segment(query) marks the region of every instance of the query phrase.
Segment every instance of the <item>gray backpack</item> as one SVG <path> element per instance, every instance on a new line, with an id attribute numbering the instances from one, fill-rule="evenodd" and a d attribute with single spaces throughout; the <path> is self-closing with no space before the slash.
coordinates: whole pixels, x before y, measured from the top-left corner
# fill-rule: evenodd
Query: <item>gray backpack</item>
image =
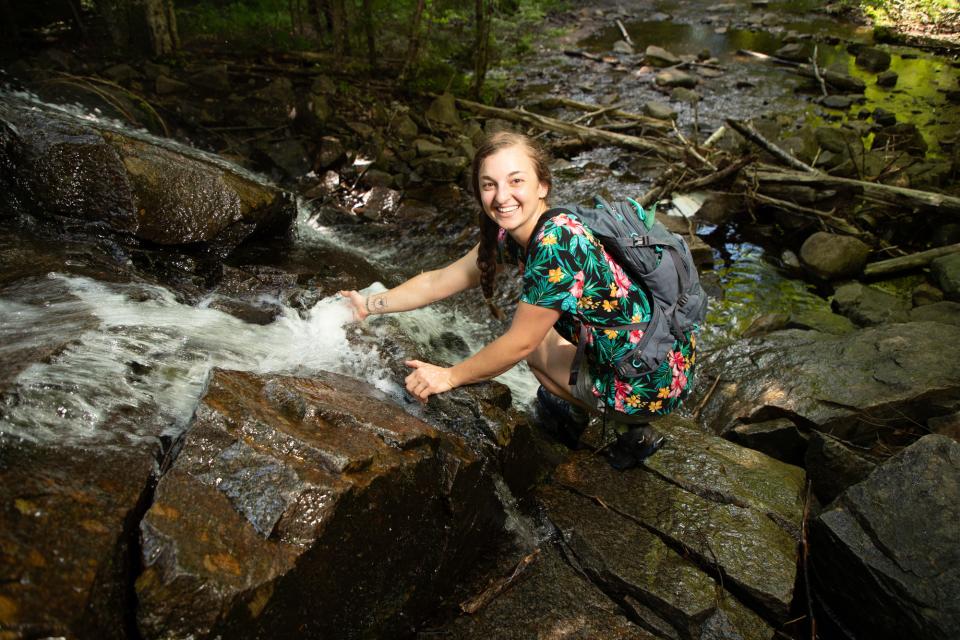
<path id="1" fill-rule="evenodd" d="M 612 365 L 620 377 L 631 378 L 652 374 L 658 369 L 676 340 L 687 341 L 691 331 L 703 324 L 707 310 L 707 296 L 700 284 L 698 273 L 687 243 L 680 235 L 670 232 L 662 223 L 655 221 L 653 208 L 648 211 L 631 199 L 611 203 L 596 195 L 594 208 L 575 205 L 567 205 L 551 209 L 541 216 L 531 236 L 532 242 L 547 219 L 560 213 L 573 214 L 588 227 L 614 260 L 630 278 L 644 289 L 650 299 L 652 316 L 648 323 L 602 327 L 615 330 L 643 330 L 643 337 L 631 352 Z M 587 340 L 586 328 L 582 326 L 577 351 L 571 370 L 570 386 L 575 384 Z"/>

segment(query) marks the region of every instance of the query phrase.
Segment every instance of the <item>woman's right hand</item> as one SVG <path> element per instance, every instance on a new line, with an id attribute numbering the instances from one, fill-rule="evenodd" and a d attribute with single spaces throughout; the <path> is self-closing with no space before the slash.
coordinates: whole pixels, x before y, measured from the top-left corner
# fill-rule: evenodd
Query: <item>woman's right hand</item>
<path id="1" fill-rule="evenodd" d="M 338 293 L 345 298 L 353 313 L 355 321 L 364 321 L 370 314 L 367 308 L 367 298 L 354 290 L 342 290 Z"/>

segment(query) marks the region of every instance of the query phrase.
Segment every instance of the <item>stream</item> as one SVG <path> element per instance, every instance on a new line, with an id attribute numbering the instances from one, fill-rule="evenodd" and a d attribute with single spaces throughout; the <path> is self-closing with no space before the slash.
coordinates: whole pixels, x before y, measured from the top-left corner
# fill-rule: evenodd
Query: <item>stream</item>
<path id="1" fill-rule="evenodd" d="M 190 301 L 155 282 L 108 282 L 84 276 L 84 260 L 62 253 L 61 240 L 52 241 L 57 248 L 46 273 L 6 282 L 0 295 L 0 355 L 24 353 L 49 340 L 71 336 L 67 344 L 47 361 L 33 363 L 18 373 L 0 408 L 0 440 L 62 440 L 84 444 L 115 442 L 121 435 L 102 431 L 105 418 L 123 407 L 157 405 L 170 433 L 184 429 L 212 367 L 305 374 L 325 368 L 357 377 L 400 399 L 402 381 L 388 378 L 378 366 L 378 320 L 370 321 L 371 333 L 358 330 L 335 295 L 306 310 L 289 307 L 280 297 L 266 301 L 282 308 L 277 321 L 265 326 L 250 324 L 210 307 L 210 297 Z M 746 2 L 709 5 L 662 3 L 657 14 L 634 17 L 625 23 L 638 52 L 652 43 L 682 55 L 708 49 L 726 72 L 705 84 L 698 108 L 675 102 L 679 126 L 693 136 L 705 136 L 728 118 L 771 112 L 798 125 L 856 115 L 831 113 L 796 92 L 800 80 L 781 69 L 736 57 L 739 48 L 774 53 L 788 32 L 817 37 L 821 64 L 865 77 L 839 38 L 867 38 L 863 29 L 808 12 L 813 2 L 772 3 L 758 10 Z M 747 240 L 742 230 L 700 228 L 714 247 L 714 268 L 705 277 L 714 295 L 700 348 L 707 349 L 735 340 L 755 318 L 771 313 L 830 307 L 805 283 L 787 277 L 760 246 Z M 569 57 L 555 51 L 532 57 L 508 89 L 516 99 L 556 93 L 584 101 L 617 102 L 624 110 L 639 112 L 645 100 L 666 100 L 643 77 L 645 71 Z M 893 51 L 892 67 L 902 79 L 896 92 L 869 86 L 862 109 L 885 108 L 907 122 L 914 118 L 936 155 L 958 126 L 958 110 L 948 106 L 942 89 L 955 87 L 959 70 L 946 59 L 900 48 Z M 453 259 L 431 239 L 414 234 L 389 242 L 363 225 L 323 226 L 308 205 L 302 204 L 286 252 L 285 267 L 297 271 L 290 261 L 320 246 L 359 254 L 387 267 L 399 276 Z M 554 202 L 587 200 L 595 193 L 641 193 L 656 174 L 656 167 L 640 166 L 613 148 L 595 148 L 555 162 Z M 398 317 L 404 331 L 440 360 L 453 361 L 467 354 L 443 349 L 440 336 L 451 332 L 474 352 L 502 329 L 476 312 L 483 307 L 462 297 Z M 527 408 L 536 390 L 533 379 L 522 365 L 500 378 L 512 388 L 516 407 Z M 612 24 L 580 43 L 588 52 L 607 53 L 622 34 Z M 15 257 L 25 231 L 7 228 L 0 237 L 6 255 Z M 764 24 L 767 29 L 747 29 L 748 24 Z M 138 437 L 136 427 L 121 437 Z M 933 106 L 918 114 L 917 104 Z"/>

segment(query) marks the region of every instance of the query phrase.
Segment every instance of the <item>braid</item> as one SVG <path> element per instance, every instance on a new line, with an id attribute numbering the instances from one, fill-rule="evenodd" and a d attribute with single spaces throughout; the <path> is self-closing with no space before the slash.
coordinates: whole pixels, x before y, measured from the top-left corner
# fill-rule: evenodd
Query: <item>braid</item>
<path id="1" fill-rule="evenodd" d="M 485 300 L 492 314 L 499 320 L 504 320 L 504 314 L 493 300 L 496 271 L 496 262 L 495 258 L 499 228 L 482 210 L 479 215 L 480 237 L 477 265 L 481 273 L 480 277 L 481 289 Z"/>

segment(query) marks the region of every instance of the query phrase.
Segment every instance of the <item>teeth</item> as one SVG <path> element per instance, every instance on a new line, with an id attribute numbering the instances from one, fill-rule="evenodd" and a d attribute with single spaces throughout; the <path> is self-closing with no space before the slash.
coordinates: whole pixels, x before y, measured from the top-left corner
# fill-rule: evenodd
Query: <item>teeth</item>
<path id="1" fill-rule="evenodd" d="M 509 213 L 519 208 L 517 205 L 513 205 L 515 206 L 505 207 L 498 207 L 498 211 L 502 213 Z"/>

